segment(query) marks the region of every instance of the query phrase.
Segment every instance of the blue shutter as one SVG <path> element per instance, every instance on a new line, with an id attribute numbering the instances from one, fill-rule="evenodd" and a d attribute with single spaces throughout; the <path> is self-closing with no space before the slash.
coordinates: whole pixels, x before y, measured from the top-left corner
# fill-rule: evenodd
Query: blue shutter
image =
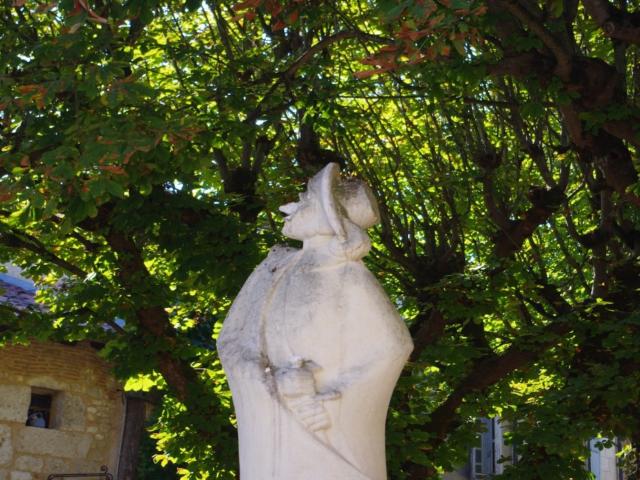
<path id="1" fill-rule="evenodd" d="M 482 433 L 481 441 L 482 441 L 482 454 L 483 473 L 488 474 L 494 473 L 494 466 L 495 462 L 494 455 L 494 424 L 493 419 L 481 419 L 485 428 L 485 432 Z"/>
<path id="2" fill-rule="evenodd" d="M 471 472 L 471 479 L 476 480 L 485 478 L 495 473 L 494 434 L 495 436 L 494 420 L 483 418 L 479 420 L 484 431 L 479 435 L 478 442 L 475 447 L 471 449 L 471 456 L 470 460 Z"/>
<path id="3" fill-rule="evenodd" d="M 597 441 L 593 438 L 589 443 L 590 448 L 589 467 L 589 471 L 595 475 L 595 480 L 601 480 L 601 462 L 600 456 L 601 452 L 596 446 Z"/>

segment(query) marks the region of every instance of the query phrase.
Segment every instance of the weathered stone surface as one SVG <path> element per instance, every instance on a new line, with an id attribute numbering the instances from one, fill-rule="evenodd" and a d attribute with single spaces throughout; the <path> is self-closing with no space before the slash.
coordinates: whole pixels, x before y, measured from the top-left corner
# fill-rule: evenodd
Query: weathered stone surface
<path id="1" fill-rule="evenodd" d="M 69 384 L 61 380 L 50 375 L 42 375 L 40 376 L 34 376 L 29 379 L 29 383 L 34 387 L 43 388 L 48 390 L 59 391 L 69 391 Z"/>
<path id="2" fill-rule="evenodd" d="M 53 410 L 58 412 L 56 415 L 56 425 L 58 429 L 73 431 L 85 431 L 86 427 L 86 407 L 84 402 L 81 397 L 64 392 L 58 395 L 55 401 Z"/>
<path id="3" fill-rule="evenodd" d="M 10 480 L 11 471 L 31 473 L 34 480 L 43 480 L 52 472 L 96 471 L 105 463 L 113 472 L 116 468 L 122 431 L 123 407 L 121 385 L 113 378 L 109 364 L 99 357 L 90 344 L 81 342 L 72 346 L 55 343 L 44 343 L 35 341 L 27 345 L 4 345 L 0 350 L 0 438 L 8 427 L 14 435 L 0 445 L 0 472 L 5 472 L 4 477 L 0 476 L 0 480 Z M 32 388 L 40 388 L 55 392 L 51 413 L 50 429 L 36 428 L 25 426 Z M 37 472 L 39 465 L 38 459 L 43 459 L 42 472 Z M 91 419 L 87 407 L 92 407 Z M 18 403 L 16 397 L 22 398 Z"/>
<path id="4" fill-rule="evenodd" d="M 49 474 L 54 473 L 62 473 L 71 471 L 71 466 L 68 459 L 64 459 L 52 457 L 45 457 L 44 462 L 44 471 Z"/>
<path id="5" fill-rule="evenodd" d="M 9 480 L 9 472 L 5 470 L 0 470 L 0 480 Z"/>
<path id="6" fill-rule="evenodd" d="M 101 467 L 105 462 L 101 459 L 100 461 L 92 460 L 77 460 L 73 462 L 72 469 L 75 472 L 99 472 Z"/>
<path id="7" fill-rule="evenodd" d="M 22 455 L 17 457 L 14 464 L 14 468 L 24 471 L 33 472 L 42 472 L 44 462 L 42 458 L 26 455 Z"/>
<path id="8" fill-rule="evenodd" d="M 362 261 L 371 246 L 365 229 L 378 222 L 378 211 L 370 189 L 358 179 L 339 179 L 338 164 L 330 164 L 309 181 L 308 189 L 297 202 L 281 206 L 281 211 L 286 214 L 283 234 L 304 242 L 301 250 L 276 246 L 251 275 L 235 300 L 218 339 L 219 354 L 233 394 L 240 441 L 240 476 L 244 480 L 387 480 L 384 440 L 386 414 L 392 390 L 412 348 L 412 342 L 407 328 L 381 287 Z"/>
<path id="9" fill-rule="evenodd" d="M 26 422 L 30 399 L 30 387 L 21 385 L 0 385 L 0 421 L 25 423 Z"/>
<path id="10" fill-rule="evenodd" d="M 8 426 L 4 425 L 0 425 L 0 465 L 7 465 L 12 462 L 13 452 L 12 439 L 11 434 L 11 430 Z"/>
<path id="11" fill-rule="evenodd" d="M 33 478 L 32 474 L 28 472 L 14 471 L 11 472 L 10 480 L 32 480 Z"/>
<path id="12" fill-rule="evenodd" d="M 84 433 L 70 432 L 65 432 L 56 430 L 28 427 L 24 427 L 18 431 L 15 441 L 15 451 L 22 453 L 26 453 L 55 456 L 65 458 L 85 458 L 90 447 L 92 435 Z"/>

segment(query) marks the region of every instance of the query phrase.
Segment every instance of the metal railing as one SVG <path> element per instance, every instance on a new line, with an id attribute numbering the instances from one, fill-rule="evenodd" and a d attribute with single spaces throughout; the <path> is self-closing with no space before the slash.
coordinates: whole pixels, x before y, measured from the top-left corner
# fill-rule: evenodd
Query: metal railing
<path id="1" fill-rule="evenodd" d="M 47 477 L 47 480 L 51 480 L 63 478 L 104 478 L 107 480 L 113 480 L 113 475 L 110 473 L 108 473 L 108 469 L 105 465 L 100 468 L 100 473 L 72 473 L 56 474 L 52 474 Z"/>

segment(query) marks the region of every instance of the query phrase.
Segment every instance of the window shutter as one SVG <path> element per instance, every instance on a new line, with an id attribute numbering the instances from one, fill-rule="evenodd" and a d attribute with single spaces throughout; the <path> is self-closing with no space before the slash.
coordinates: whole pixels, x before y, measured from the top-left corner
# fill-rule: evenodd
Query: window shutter
<path id="1" fill-rule="evenodd" d="M 482 418 L 479 421 L 484 430 L 479 436 L 478 441 L 475 447 L 471 449 L 471 456 L 470 460 L 471 468 L 471 479 L 476 480 L 483 479 L 495 473 L 494 464 L 495 466 L 494 438 L 495 432 L 493 419 Z"/>
<path id="2" fill-rule="evenodd" d="M 485 428 L 485 432 L 482 433 L 481 442 L 482 440 L 482 454 L 483 474 L 490 474 L 494 473 L 494 423 L 493 419 L 482 419 L 482 422 Z"/>
<path id="3" fill-rule="evenodd" d="M 589 469 L 594 475 L 596 480 L 602 480 L 601 475 L 601 454 L 600 450 L 596 446 L 596 440 L 592 439 L 589 443 L 590 448 Z"/>
<path id="4" fill-rule="evenodd" d="M 493 427 L 494 431 L 493 435 L 494 461 L 494 474 L 500 474 L 504 473 L 504 464 L 499 461 L 503 456 L 503 451 L 504 441 L 503 430 L 502 425 L 499 418 L 493 418 Z"/>

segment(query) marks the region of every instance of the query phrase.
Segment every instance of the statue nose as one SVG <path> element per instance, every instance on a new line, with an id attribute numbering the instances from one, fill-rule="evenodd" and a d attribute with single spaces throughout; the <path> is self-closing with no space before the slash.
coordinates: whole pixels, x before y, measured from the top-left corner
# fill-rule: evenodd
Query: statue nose
<path id="1" fill-rule="evenodd" d="M 292 215 L 296 211 L 298 207 L 298 203 L 296 202 L 291 202 L 286 204 L 279 207 L 279 210 L 283 213 L 287 215 Z"/>

